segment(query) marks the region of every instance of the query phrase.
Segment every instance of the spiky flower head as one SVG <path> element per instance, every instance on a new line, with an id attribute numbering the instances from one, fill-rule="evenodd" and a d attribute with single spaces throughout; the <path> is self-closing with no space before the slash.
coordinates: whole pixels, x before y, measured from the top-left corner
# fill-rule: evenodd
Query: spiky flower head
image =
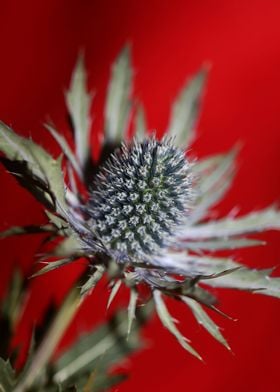
<path id="1" fill-rule="evenodd" d="M 1 236 L 40 232 L 48 233 L 50 240 L 55 236 L 62 237 L 62 241 L 47 257 L 56 257 L 57 261 L 51 261 L 36 274 L 41 274 L 83 257 L 89 261 L 91 274 L 81 277 L 81 296 L 89 295 L 106 271 L 113 288 L 108 301 L 109 305 L 122 283 L 130 288 L 130 298 L 128 309 L 128 331 L 130 331 L 140 291 L 138 284 L 146 285 L 162 323 L 175 336 L 182 346 L 194 355 L 200 357 L 179 331 L 164 302 L 165 295 L 184 302 L 191 310 L 198 321 L 221 343 L 228 346 L 219 329 L 204 310 L 202 304 L 214 310 L 216 298 L 207 288 L 216 287 L 240 289 L 280 298 L 280 279 L 269 275 L 271 271 L 250 269 L 229 257 L 224 258 L 211 252 L 260 245 L 261 241 L 247 238 L 247 234 L 270 229 L 280 229 L 280 211 L 274 206 L 239 217 L 228 216 L 216 220 L 210 219 L 213 207 L 220 201 L 230 186 L 233 178 L 236 150 L 203 159 L 190 164 L 183 153 L 190 146 L 207 71 L 203 68 L 182 90 L 172 107 L 169 123 L 163 139 L 152 138 L 147 129 L 143 108 L 139 106 L 133 113 L 131 97 L 133 72 L 131 68 L 129 48 L 125 48 L 112 66 L 112 76 L 109 84 L 104 116 L 104 138 L 99 159 L 93 160 L 89 150 L 92 95 L 88 92 L 86 84 L 86 71 L 81 57 L 78 61 L 66 97 L 66 101 L 75 137 L 75 153 L 64 138 L 51 124 L 47 127 L 62 149 L 67 165 L 62 168 L 61 159 L 55 159 L 34 142 L 19 136 L 4 124 L 0 122 L 0 149 L 5 156 L 0 158 L 5 167 L 43 204 L 50 222 L 46 225 L 11 228 Z M 135 137 L 140 141 L 127 142 L 127 134 L 131 118 Z M 195 177 L 199 177 L 199 192 L 194 192 L 197 182 Z M 79 186 L 86 191 L 81 195 Z"/>
<path id="2" fill-rule="evenodd" d="M 140 142 L 135 141 L 130 145 L 124 144 L 120 150 L 111 155 L 98 174 L 93 190 L 90 195 L 89 205 L 87 211 L 90 217 L 89 226 L 93 227 L 95 232 L 102 243 L 118 261 L 128 261 L 132 259 L 137 259 L 143 261 L 149 261 L 153 255 L 161 253 L 163 249 L 172 244 L 172 240 L 180 227 L 186 221 L 193 198 L 193 177 L 190 164 L 186 158 L 184 152 L 173 145 L 171 140 L 164 139 L 160 142 L 153 137 Z"/>

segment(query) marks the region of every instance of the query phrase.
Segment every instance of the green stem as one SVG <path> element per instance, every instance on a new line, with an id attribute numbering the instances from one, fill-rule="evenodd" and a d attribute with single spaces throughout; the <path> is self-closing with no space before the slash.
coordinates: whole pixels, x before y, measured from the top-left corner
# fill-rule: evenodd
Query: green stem
<path id="1" fill-rule="evenodd" d="M 50 328 L 34 356 L 30 365 L 24 377 L 15 389 L 14 392 L 23 392 L 29 389 L 48 363 L 54 352 L 58 344 L 72 320 L 78 309 L 81 302 L 81 297 L 79 291 L 75 286 L 67 295 L 62 305 L 56 315 Z"/>

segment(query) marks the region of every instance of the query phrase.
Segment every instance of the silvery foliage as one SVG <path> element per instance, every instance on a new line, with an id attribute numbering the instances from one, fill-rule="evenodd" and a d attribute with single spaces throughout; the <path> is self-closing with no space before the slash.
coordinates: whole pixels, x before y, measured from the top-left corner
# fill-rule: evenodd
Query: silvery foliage
<path id="1" fill-rule="evenodd" d="M 42 320 L 41 325 L 34 325 L 32 337 L 25 362 L 23 367 L 19 369 L 15 366 L 18 358 L 17 352 L 11 355 L 11 342 L 14 337 L 14 332 L 19 322 L 28 295 L 27 278 L 24 278 L 19 270 L 15 270 L 4 296 L 1 300 L 0 311 L 1 337 L 6 336 L 1 342 L 0 373 L 0 392 L 22 392 L 27 390 L 31 392 L 42 391 L 46 392 L 65 391 L 72 391 L 81 392 L 87 390 L 104 391 L 126 379 L 126 373 L 110 374 L 111 367 L 118 364 L 144 345 L 140 336 L 140 330 L 152 311 L 151 306 L 137 309 L 137 322 L 133 323 L 129 340 L 127 337 L 127 315 L 124 309 L 115 312 L 114 316 L 78 337 L 76 341 L 62 351 L 58 353 L 54 359 L 43 366 L 39 363 L 37 353 L 42 344 L 36 336 L 44 336 L 49 346 L 52 343 L 48 320 L 55 311 L 50 305 L 45 319 Z M 41 377 L 34 377 L 34 366 L 41 368 Z M 33 370 L 32 385 L 27 384 Z M 59 329 L 64 328 L 59 320 Z M 69 305 L 63 308 L 69 310 Z"/>
<path id="2" fill-rule="evenodd" d="M 88 295 L 106 272 L 112 287 L 108 302 L 109 306 L 123 283 L 128 286 L 131 292 L 128 308 L 128 333 L 131 328 L 139 298 L 138 287 L 148 285 L 159 318 L 185 349 L 200 358 L 187 339 L 181 334 L 168 310 L 164 300 L 167 295 L 185 303 L 199 323 L 224 346 L 229 347 L 218 327 L 205 312 L 204 306 L 220 312 L 215 306 L 216 298 L 206 287 L 235 288 L 272 296 L 280 297 L 280 278 L 270 277 L 272 270 L 251 269 L 234 261 L 232 257 L 222 258 L 215 255 L 215 251 L 262 245 L 262 241 L 246 237 L 251 233 L 280 229 L 280 212 L 276 207 L 271 207 L 239 217 L 228 216 L 215 220 L 209 220 L 211 210 L 223 197 L 230 187 L 235 173 L 235 160 L 238 150 L 237 146 L 225 154 L 215 155 L 190 163 L 184 153 L 194 138 L 194 132 L 208 69 L 203 69 L 185 85 L 172 107 L 169 124 L 163 138 L 159 139 L 147 130 L 144 110 L 141 104 L 132 98 L 132 71 L 129 48 L 125 47 L 112 66 L 104 115 L 104 133 L 99 160 L 95 163 L 91 157 L 90 148 L 91 111 L 93 95 L 88 92 L 84 62 L 81 56 L 74 70 L 69 89 L 66 94 L 66 101 L 74 133 L 75 152 L 51 123 L 46 126 L 61 148 L 66 163 L 62 167 L 62 158 L 55 159 L 31 140 L 20 137 L 4 124 L 0 125 L 0 148 L 5 156 L 0 159 L 7 169 L 45 206 L 49 223 L 41 226 L 14 227 L 4 232 L 2 236 L 40 232 L 47 232 L 51 237 L 58 236 L 64 238 L 43 261 L 48 261 L 48 257 L 56 258 L 34 275 L 38 275 L 69 263 L 81 257 L 87 258 L 90 266 L 90 275 L 81 288 L 81 296 Z M 132 118 L 134 126 L 134 140 L 128 140 L 128 128 Z"/>

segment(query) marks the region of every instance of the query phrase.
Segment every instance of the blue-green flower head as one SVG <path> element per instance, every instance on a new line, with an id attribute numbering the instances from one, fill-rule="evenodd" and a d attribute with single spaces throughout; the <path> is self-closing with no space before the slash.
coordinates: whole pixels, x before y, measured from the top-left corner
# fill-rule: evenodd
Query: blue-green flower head
<path id="1" fill-rule="evenodd" d="M 147 261 L 151 256 L 160 254 L 163 249 L 172 244 L 172 239 L 181 223 L 186 220 L 193 197 L 193 178 L 190 164 L 186 158 L 184 152 L 172 145 L 172 140 L 157 141 L 154 137 L 140 142 L 135 141 L 130 145 L 125 145 L 111 156 L 101 169 L 90 198 L 89 206 L 90 224 L 104 245 L 116 258 L 125 260 L 136 259 Z"/>

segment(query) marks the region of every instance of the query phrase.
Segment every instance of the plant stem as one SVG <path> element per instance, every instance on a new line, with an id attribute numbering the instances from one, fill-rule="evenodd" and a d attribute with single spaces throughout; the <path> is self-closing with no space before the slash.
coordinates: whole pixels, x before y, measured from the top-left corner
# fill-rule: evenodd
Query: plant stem
<path id="1" fill-rule="evenodd" d="M 72 320 L 78 309 L 81 302 L 81 298 L 79 290 L 75 287 L 68 293 L 62 305 L 58 311 L 46 335 L 34 356 L 30 365 L 24 377 L 15 389 L 14 392 L 23 392 L 30 388 L 48 363 L 54 352 L 59 342 Z"/>

